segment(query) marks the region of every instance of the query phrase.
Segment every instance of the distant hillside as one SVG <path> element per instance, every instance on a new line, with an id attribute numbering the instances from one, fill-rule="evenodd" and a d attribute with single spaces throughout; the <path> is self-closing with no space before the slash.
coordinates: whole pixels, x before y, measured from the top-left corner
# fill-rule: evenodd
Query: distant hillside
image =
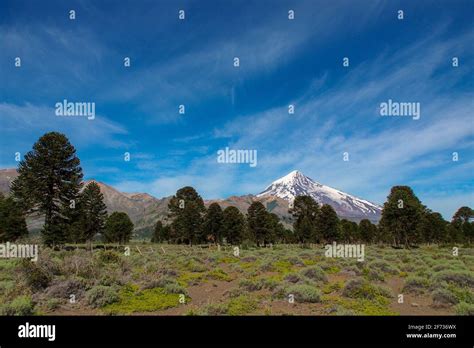
<path id="1" fill-rule="evenodd" d="M 229 206 L 236 206 L 244 215 L 253 201 L 261 201 L 269 212 L 275 213 L 286 227 L 291 227 L 291 217 L 288 212 L 289 204 L 297 195 L 310 194 L 319 202 L 333 205 L 339 216 L 356 221 L 366 217 L 377 223 L 380 216 L 380 207 L 374 204 L 328 187 L 315 182 L 296 171 L 271 184 L 265 191 L 258 195 L 231 196 L 225 199 L 205 200 L 205 205 L 208 206 L 215 201 L 224 209 Z M 135 226 L 135 233 L 139 236 L 147 237 L 151 235 L 154 226 L 158 220 L 167 223 L 168 205 L 171 197 L 157 198 L 145 193 L 124 193 L 107 184 L 93 180 L 86 180 L 85 185 L 93 181 L 98 184 L 103 194 L 108 213 L 118 211 L 127 213 L 130 217 Z M 0 174 L 0 193 L 9 194 L 11 182 L 18 176 L 16 169 L 1 169 Z M 43 218 L 37 216 L 27 218 L 29 228 L 34 231 L 41 227 Z"/>

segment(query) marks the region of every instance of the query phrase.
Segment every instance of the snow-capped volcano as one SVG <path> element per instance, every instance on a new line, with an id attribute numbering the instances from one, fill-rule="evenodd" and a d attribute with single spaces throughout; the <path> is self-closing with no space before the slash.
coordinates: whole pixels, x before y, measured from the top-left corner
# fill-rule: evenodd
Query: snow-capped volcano
<path id="1" fill-rule="evenodd" d="M 284 199 L 290 203 L 294 200 L 296 196 L 307 195 L 311 197 L 321 204 L 328 204 L 332 206 L 340 217 L 361 219 L 366 218 L 373 221 L 379 221 L 382 208 L 378 205 L 332 188 L 319 183 L 304 175 L 300 172 L 295 170 L 283 177 L 275 181 L 256 197 L 260 197 L 270 195 Z"/>

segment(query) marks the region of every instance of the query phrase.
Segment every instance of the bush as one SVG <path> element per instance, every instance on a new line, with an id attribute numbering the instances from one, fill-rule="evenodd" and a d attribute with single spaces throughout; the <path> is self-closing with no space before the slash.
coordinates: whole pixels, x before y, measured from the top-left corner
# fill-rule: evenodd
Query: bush
<path id="1" fill-rule="evenodd" d="M 262 289 L 262 285 L 260 282 L 253 280 L 248 279 L 244 279 L 239 282 L 239 287 L 247 291 L 254 292 L 252 291 L 257 291 Z"/>
<path id="2" fill-rule="evenodd" d="M 302 281 L 302 279 L 298 274 L 294 273 L 289 273 L 291 274 L 287 274 L 284 278 L 285 281 L 294 284 Z"/>
<path id="3" fill-rule="evenodd" d="M 393 297 L 390 289 L 375 285 L 371 284 L 367 281 L 359 278 L 360 279 L 353 279 L 347 282 L 343 289 L 342 294 L 344 296 L 352 298 L 373 299 L 377 299 L 381 297 L 385 298 L 389 298 Z"/>
<path id="4" fill-rule="evenodd" d="M 96 254 L 97 260 L 101 263 L 109 263 L 118 264 L 122 261 L 121 256 L 121 255 L 114 251 L 110 250 L 101 250 Z"/>
<path id="5" fill-rule="evenodd" d="M 424 292 L 424 291 L 430 287 L 430 282 L 428 279 L 420 277 L 412 276 L 410 276 L 406 278 L 405 283 L 403 289 L 404 292 L 419 294 Z"/>
<path id="6" fill-rule="evenodd" d="M 456 314 L 459 315 L 474 316 L 474 304 L 470 304 L 463 302 L 460 303 L 454 307 L 455 311 Z"/>
<path id="7" fill-rule="evenodd" d="M 305 303 L 305 302 L 310 303 L 314 303 L 321 302 L 321 294 L 318 289 L 312 286 L 308 285 L 294 285 L 286 289 L 286 294 L 288 297 L 291 293 L 294 297 L 296 302 Z"/>
<path id="8" fill-rule="evenodd" d="M 438 289 L 432 292 L 433 307 L 441 307 L 454 305 L 458 303 L 459 302 L 455 295 L 450 292 L 449 290 L 445 289 Z"/>
<path id="9" fill-rule="evenodd" d="M 328 280 L 326 275 L 322 268 L 321 268 L 317 266 L 312 266 L 314 267 L 309 267 L 302 269 L 300 273 L 305 277 L 306 277 L 314 281 L 318 281 L 327 282 Z"/>
<path id="10" fill-rule="evenodd" d="M 61 302 L 59 299 L 55 298 L 50 298 L 52 299 L 47 300 L 46 304 L 46 308 L 51 311 L 55 310 L 56 309 L 60 306 Z"/>
<path id="11" fill-rule="evenodd" d="M 381 272 L 394 275 L 399 273 L 399 271 L 387 262 L 382 260 L 378 260 L 380 261 L 373 261 L 369 263 L 368 262 L 367 268 L 370 269 L 375 269 L 381 271 Z"/>
<path id="12" fill-rule="evenodd" d="M 29 260 L 23 259 L 20 265 L 19 271 L 21 276 L 25 281 L 28 287 L 29 287 L 33 290 L 39 290 L 47 287 L 51 280 L 52 275 L 50 274 L 36 263 Z"/>
<path id="13" fill-rule="evenodd" d="M 459 286 L 474 287 L 474 276 L 471 272 L 467 271 L 456 271 L 446 270 L 437 273 L 434 278 L 436 282 L 440 282 L 444 281 L 448 283 L 452 283 Z"/>
<path id="14" fill-rule="evenodd" d="M 34 314 L 34 306 L 32 302 L 30 297 L 25 296 L 21 296 L 16 298 L 9 304 L 5 304 L 0 307 L 0 315 L 13 316 L 26 316 Z"/>
<path id="15" fill-rule="evenodd" d="M 368 280 L 383 281 L 385 280 L 384 273 L 376 269 L 369 269 L 366 276 Z"/>
<path id="16" fill-rule="evenodd" d="M 228 310 L 227 306 L 223 304 L 209 304 L 211 305 L 207 305 L 203 310 L 203 314 L 205 315 L 212 316 L 223 315 L 227 314 L 227 310 Z"/>
<path id="17" fill-rule="evenodd" d="M 87 303 L 94 308 L 102 307 L 115 302 L 119 301 L 119 296 L 116 290 L 111 287 L 101 286 L 95 286 L 88 291 L 87 290 L 86 297 Z"/>
<path id="18" fill-rule="evenodd" d="M 170 294 L 182 294 L 186 295 L 188 294 L 186 288 L 176 283 L 170 283 L 166 285 L 165 285 L 164 289 L 165 293 Z"/>
<path id="19" fill-rule="evenodd" d="M 79 299 L 82 295 L 86 286 L 85 282 L 81 279 L 77 279 L 71 278 L 73 279 L 61 280 L 56 280 L 46 289 L 46 293 L 47 297 L 54 298 L 60 298 L 64 299 L 69 298 L 70 295 L 73 294 Z"/>

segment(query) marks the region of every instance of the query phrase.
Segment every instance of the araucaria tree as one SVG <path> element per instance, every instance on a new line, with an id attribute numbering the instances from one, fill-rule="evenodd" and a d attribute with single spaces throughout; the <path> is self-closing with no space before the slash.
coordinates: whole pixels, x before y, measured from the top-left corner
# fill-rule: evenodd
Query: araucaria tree
<path id="1" fill-rule="evenodd" d="M 393 186 L 391 191 L 383 207 L 382 216 L 379 225 L 383 232 L 391 235 L 396 246 L 403 246 L 408 247 L 418 242 L 420 238 L 418 226 L 425 209 L 410 187 L 406 186 Z"/>
<path id="2" fill-rule="evenodd" d="M 226 240 L 227 243 L 235 245 L 241 243 L 243 239 L 244 233 L 246 229 L 246 222 L 245 217 L 239 210 L 239 209 L 233 206 L 229 206 L 223 210 L 223 223 L 222 230 L 223 236 Z"/>
<path id="3" fill-rule="evenodd" d="M 249 207 L 247 211 L 247 217 L 248 229 L 250 234 L 257 244 L 265 246 L 273 241 L 274 237 L 272 234 L 271 225 L 269 222 L 270 217 L 264 206 L 261 202 L 256 201 L 252 203 Z"/>
<path id="4" fill-rule="evenodd" d="M 322 239 L 317 234 L 316 223 L 320 211 L 318 203 L 310 196 L 297 196 L 293 203 L 293 207 L 289 211 L 293 218 L 294 219 L 293 228 L 295 236 L 299 242 L 304 243 L 313 242 Z"/>
<path id="5" fill-rule="evenodd" d="M 79 242 L 90 241 L 97 234 L 102 234 L 105 228 L 105 224 L 107 217 L 107 208 L 104 202 L 104 197 L 100 190 L 99 185 L 95 182 L 90 182 L 79 196 L 77 207 L 79 212 L 78 223 L 73 226 L 78 228 L 79 234 Z"/>
<path id="6" fill-rule="evenodd" d="M 79 159 L 76 155 L 76 150 L 64 134 L 53 132 L 45 134 L 33 145 L 33 149 L 25 155 L 24 159 L 19 164 L 18 170 L 19 176 L 12 182 L 12 192 L 14 197 L 19 203 L 26 213 L 39 212 L 45 216 L 44 225 L 42 231 L 43 240 L 46 245 L 56 245 L 65 243 L 68 239 L 66 226 L 71 223 L 76 203 L 76 198 L 80 189 L 83 175 Z"/>
<path id="7" fill-rule="evenodd" d="M 453 241 L 464 241 L 471 244 L 474 239 L 474 211 L 471 207 L 463 206 L 457 210 L 452 219 L 451 224 L 452 230 L 455 231 L 455 236 Z"/>
<path id="8" fill-rule="evenodd" d="M 24 215 L 21 209 L 17 203 L 11 197 L 5 198 L 0 192 L 0 242 L 14 241 L 19 238 L 28 234 L 27 226 Z"/>
<path id="9" fill-rule="evenodd" d="M 124 212 L 113 212 L 107 219 L 105 225 L 105 229 L 104 238 L 106 242 L 112 242 L 116 243 L 123 244 L 127 243 L 131 238 L 134 226 L 128 215 Z"/>
<path id="10" fill-rule="evenodd" d="M 178 190 L 175 196 L 173 196 L 168 205 L 169 211 L 169 216 L 172 220 L 171 228 L 175 239 L 174 241 L 178 243 L 195 244 L 204 240 L 202 226 L 205 209 L 203 200 L 193 187 L 186 186 Z"/>
<path id="11" fill-rule="evenodd" d="M 323 204 L 318 215 L 317 224 L 316 223 L 317 234 L 320 235 L 325 242 L 330 243 L 339 240 L 340 236 L 339 231 L 339 219 L 336 212 L 331 206 L 327 204 Z"/>
<path id="12" fill-rule="evenodd" d="M 208 208 L 206 214 L 204 218 L 203 229 L 203 234 L 205 241 L 210 241 L 216 243 L 221 243 L 223 236 L 223 213 L 221 208 L 218 203 L 212 203 Z"/>
<path id="13" fill-rule="evenodd" d="M 377 239 L 377 226 L 367 219 L 362 219 L 359 224 L 359 236 L 361 240 L 361 241 L 369 243 L 375 242 L 379 241 Z"/>
<path id="14" fill-rule="evenodd" d="M 170 239 L 170 226 L 168 225 L 163 225 L 162 221 L 158 220 L 155 226 L 151 240 L 152 243 L 159 243 L 167 241 Z"/>

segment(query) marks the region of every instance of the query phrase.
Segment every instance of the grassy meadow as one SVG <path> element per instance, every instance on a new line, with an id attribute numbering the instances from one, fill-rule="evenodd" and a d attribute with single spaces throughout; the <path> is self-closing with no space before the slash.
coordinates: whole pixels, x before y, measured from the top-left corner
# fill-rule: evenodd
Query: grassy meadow
<path id="1" fill-rule="evenodd" d="M 54 250 L 42 248 L 37 262 L 22 259 L 0 259 L 0 314 L 5 315 L 316 315 L 474 315 L 474 248 L 459 248 L 459 256 L 453 256 L 451 248 L 428 246 L 408 250 L 377 246 L 366 246 L 364 262 L 354 259 L 325 257 L 323 246 L 302 247 L 295 245 L 276 245 L 270 248 L 241 249 L 237 258 L 232 247 L 207 247 L 161 244 L 129 243 L 129 254 L 122 246 L 107 246 L 106 250 L 81 247 L 71 250 Z"/>

